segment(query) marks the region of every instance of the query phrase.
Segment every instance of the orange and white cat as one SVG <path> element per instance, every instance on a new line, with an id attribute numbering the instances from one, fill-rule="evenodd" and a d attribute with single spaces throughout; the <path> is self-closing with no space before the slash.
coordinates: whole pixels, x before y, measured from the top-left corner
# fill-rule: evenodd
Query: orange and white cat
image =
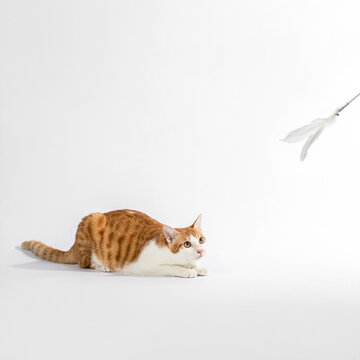
<path id="1" fill-rule="evenodd" d="M 174 228 L 162 224 L 141 212 L 132 210 L 118 210 L 105 213 L 93 213 L 83 218 L 78 227 L 74 244 L 69 251 L 61 251 L 50 247 L 38 241 L 24 241 L 21 248 L 30 250 L 39 258 L 58 263 L 71 264 L 77 264 L 81 267 L 94 269 L 107 272 L 116 271 L 125 274 L 174 276 L 192 278 L 199 275 L 203 276 L 207 275 L 207 270 L 197 265 L 198 260 L 204 255 L 206 241 L 201 229 L 201 214 L 191 226 L 183 228 Z"/>

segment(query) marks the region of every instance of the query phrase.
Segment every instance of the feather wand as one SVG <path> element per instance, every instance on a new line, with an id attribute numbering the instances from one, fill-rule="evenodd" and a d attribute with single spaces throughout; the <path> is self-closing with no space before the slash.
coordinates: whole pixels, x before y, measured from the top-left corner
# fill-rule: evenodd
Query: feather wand
<path id="1" fill-rule="evenodd" d="M 324 129 L 335 122 L 335 117 L 339 115 L 341 111 L 342 111 L 360 95 L 359 93 L 355 96 L 345 104 L 339 108 L 327 118 L 321 118 L 314 120 L 309 124 L 290 132 L 282 141 L 290 143 L 297 142 L 301 141 L 307 138 L 307 140 L 304 145 L 302 149 L 300 157 L 301 161 L 305 159 L 308 151 L 310 147 L 321 134 Z"/>

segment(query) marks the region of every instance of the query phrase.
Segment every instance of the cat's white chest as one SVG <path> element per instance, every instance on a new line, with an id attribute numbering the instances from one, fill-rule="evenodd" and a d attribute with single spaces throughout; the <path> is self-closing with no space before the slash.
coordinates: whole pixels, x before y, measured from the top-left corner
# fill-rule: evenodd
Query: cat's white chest
<path id="1" fill-rule="evenodd" d="M 140 274 L 152 273 L 153 269 L 161 265 L 187 265 L 181 262 L 180 257 L 170 251 L 168 247 L 158 247 L 155 242 L 155 240 L 151 240 L 148 245 L 145 246 L 137 260 L 121 269 L 116 270 L 125 274 Z"/>

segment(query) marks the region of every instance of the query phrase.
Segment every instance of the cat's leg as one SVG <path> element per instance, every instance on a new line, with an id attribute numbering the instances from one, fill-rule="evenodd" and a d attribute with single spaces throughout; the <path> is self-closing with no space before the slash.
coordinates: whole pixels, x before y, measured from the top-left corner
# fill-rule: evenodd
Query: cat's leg
<path id="1" fill-rule="evenodd" d="M 207 268 L 199 266 L 196 264 L 192 264 L 188 265 L 188 268 L 193 269 L 196 271 L 198 276 L 206 276 L 208 275 L 208 271 Z"/>
<path id="2" fill-rule="evenodd" d="M 189 278 L 193 278 L 197 276 L 196 270 L 181 266 L 175 265 L 156 265 L 149 269 L 134 269 L 134 268 L 121 271 L 126 274 L 139 275 L 162 276 L 169 276 Z"/>
<path id="3" fill-rule="evenodd" d="M 194 269 L 187 268 L 182 266 L 174 265 L 158 265 L 152 272 L 154 275 L 171 276 L 189 278 L 193 278 L 197 276 L 197 271 Z"/>
<path id="4" fill-rule="evenodd" d="M 154 276 L 170 276 L 188 278 L 193 278 L 197 276 L 197 272 L 195 269 L 191 269 L 186 267 L 175 265 L 156 265 L 149 269 L 138 269 L 134 268 L 128 269 L 121 269 L 115 270 L 121 273 L 129 275 Z"/>
<path id="5" fill-rule="evenodd" d="M 122 269 L 115 269 L 115 271 L 121 274 L 128 275 L 151 276 L 170 276 L 188 278 L 193 278 L 197 276 L 196 270 L 187 267 L 176 265 L 157 264 L 157 265 L 153 264 L 150 268 L 149 266 L 145 267 L 141 267 L 133 266 L 131 263 L 129 266 Z"/>

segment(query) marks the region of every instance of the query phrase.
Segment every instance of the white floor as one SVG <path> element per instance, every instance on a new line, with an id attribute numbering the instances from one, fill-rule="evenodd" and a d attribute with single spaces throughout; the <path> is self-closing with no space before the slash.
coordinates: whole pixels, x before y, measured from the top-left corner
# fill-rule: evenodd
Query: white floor
<path id="1" fill-rule="evenodd" d="M 305 360 L 360 360 L 360 231 L 359 227 L 360 181 L 360 97 L 340 115 L 333 127 L 325 131 L 311 148 L 307 160 L 300 162 L 301 143 L 289 145 L 280 141 L 287 133 L 317 118 L 324 118 L 360 91 L 359 1 L 205 0 L 14 1 L 2 0 L 0 8 L 0 360 Z M 77 225 L 87 214 L 125 208 L 143 211 L 160 222 L 177 227 L 188 226 L 203 212 L 209 277 L 191 279 L 126 277 L 45 262 L 32 258 L 16 248 L 24 240 L 38 240 L 60 249 L 68 249 L 73 243 Z"/>
<path id="2" fill-rule="evenodd" d="M 0 358 L 5 359 L 164 359 L 329 359 L 360 359 L 359 284 L 355 274 L 345 269 L 334 277 L 329 267 L 316 272 L 297 270 L 296 264 L 288 274 L 276 266 L 276 261 L 271 264 L 260 261 L 256 264 L 245 263 L 228 269 L 212 266 L 209 277 L 192 279 L 127 277 L 81 269 L 76 266 L 55 264 L 37 260 L 18 250 L 12 252 L 11 264 L 3 264 L 1 271 L 1 337 Z"/>

